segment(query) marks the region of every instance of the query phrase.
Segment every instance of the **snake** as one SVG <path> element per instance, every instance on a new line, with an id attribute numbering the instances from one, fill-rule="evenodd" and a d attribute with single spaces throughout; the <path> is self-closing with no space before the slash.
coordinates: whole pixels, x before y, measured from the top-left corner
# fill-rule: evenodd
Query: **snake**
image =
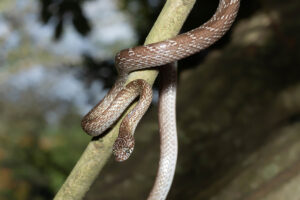
<path id="1" fill-rule="evenodd" d="M 138 46 L 120 51 L 115 57 L 115 63 L 119 76 L 112 88 L 101 101 L 90 110 L 83 118 L 81 122 L 81 126 L 86 133 L 94 137 L 102 134 L 107 130 L 113 126 L 137 97 L 139 99 L 133 109 L 126 114 L 123 118 L 120 125 L 118 137 L 113 145 L 112 151 L 117 161 L 122 161 L 127 160 L 133 151 L 135 143 L 133 135 L 138 123 L 147 110 L 151 103 L 152 99 L 152 86 L 143 79 L 137 79 L 126 84 L 129 74 L 134 71 L 155 67 L 159 67 L 162 78 L 158 108 L 160 137 L 160 157 L 157 175 L 152 189 L 147 199 L 150 200 L 165 200 L 172 184 L 175 171 L 177 158 L 178 146 L 176 124 L 176 79 L 177 73 L 176 61 L 187 57 L 209 47 L 221 38 L 229 29 L 235 20 L 240 6 L 240 0 L 220 0 L 216 12 L 208 21 L 197 28 L 163 41 L 142 46 Z"/>

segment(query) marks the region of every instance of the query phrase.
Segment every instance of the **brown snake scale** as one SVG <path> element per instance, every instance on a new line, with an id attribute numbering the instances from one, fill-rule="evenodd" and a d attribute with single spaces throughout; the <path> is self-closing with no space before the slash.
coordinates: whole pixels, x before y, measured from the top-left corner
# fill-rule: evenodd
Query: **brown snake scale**
<path id="1" fill-rule="evenodd" d="M 112 89 L 109 92 L 82 120 L 82 127 L 90 136 L 98 136 L 114 124 L 131 103 L 139 96 L 139 100 L 135 107 L 125 116 L 121 123 L 118 137 L 113 147 L 113 151 L 117 161 L 123 161 L 127 159 L 133 151 L 134 145 L 134 141 L 133 134 L 138 123 L 150 105 L 152 98 L 152 91 L 151 87 L 146 81 L 141 79 L 135 80 L 125 85 L 129 73 L 136 70 L 166 65 L 160 68 L 163 78 L 160 92 L 159 109 L 160 149 L 160 158 L 158 171 L 153 188 L 147 200 L 162 200 L 166 198 L 172 182 L 175 170 L 177 157 L 177 138 L 175 109 L 176 91 L 176 69 L 175 64 L 169 64 L 194 54 L 208 47 L 222 37 L 231 26 L 236 17 L 239 8 L 240 0 L 220 0 L 217 10 L 211 19 L 204 24 L 197 28 L 167 40 L 143 46 L 138 46 L 120 51 L 116 56 L 115 61 L 116 67 L 119 72 L 119 77 Z"/>

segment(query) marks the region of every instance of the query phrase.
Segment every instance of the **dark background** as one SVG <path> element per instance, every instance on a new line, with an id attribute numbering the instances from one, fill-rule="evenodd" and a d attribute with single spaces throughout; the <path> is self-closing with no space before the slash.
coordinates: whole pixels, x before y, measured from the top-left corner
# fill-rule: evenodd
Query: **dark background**
<path id="1" fill-rule="evenodd" d="M 179 82 L 177 112 L 179 141 L 179 155 L 175 178 L 168 199 L 220 199 L 224 200 L 247 199 L 297 200 L 300 195 L 298 187 L 300 183 L 300 64 L 299 46 L 300 17 L 299 12 L 300 4 L 298 0 L 281 1 L 277 0 L 242 0 L 240 11 L 232 29 L 219 41 L 210 48 L 179 62 Z M 86 91 L 99 81 L 104 88 L 99 89 L 100 96 L 113 84 L 117 74 L 113 62 L 113 56 L 99 57 L 89 52 L 83 52 L 75 59 L 56 58 L 57 55 L 44 55 L 31 50 L 30 40 L 26 40 L 7 55 L 4 50 L 0 54 L 0 81 L 0 199 L 52 199 L 81 154 L 90 139 L 80 128 L 80 120 L 82 114 L 70 99 L 51 99 L 49 86 L 60 79 L 50 78 L 57 77 L 61 74 L 71 74 Z M 158 162 L 159 150 L 159 142 L 157 120 L 157 106 L 155 101 L 136 131 L 136 148 L 131 158 L 124 163 L 116 163 L 111 159 L 94 184 L 85 199 L 145 199 L 153 184 Z M 88 38 L 95 28 L 84 8 L 85 4 L 92 0 L 41 0 L 34 2 L 38 7 L 33 13 L 41 25 L 52 24 L 50 31 L 53 44 L 60 44 L 66 34 L 66 28 L 71 27 L 83 38 Z M 142 44 L 161 9 L 165 1 L 151 0 L 119 0 L 117 5 L 118 11 L 128 16 L 136 34 L 136 44 Z M 183 27 L 182 32 L 195 28 L 210 18 L 218 5 L 218 1 L 198 1 Z M 46 85 L 36 84 L 24 90 L 15 89 L 22 86 L 22 82 L 15 81 L 14 87 L 7 83 L 10 79 L 15 80 L 37 63 L 42 63 L 50 77 Z M 5 9 L 13 7 L 9 4 L 2 3 L 0 8 L 3 13 L 2 18 L 13 24 L 11 32 L 19 26 L 19 13 L 6 13 Z M 92 105 L 101 98 L 86 92 L 87 101 Z M 54 115 L 55 123 L 45 117 L 45 112 Z M 116 47 L 111 49 L 112 55 L 120 50 Z M 0 34 L 0 43 L 5 43 Z"/>

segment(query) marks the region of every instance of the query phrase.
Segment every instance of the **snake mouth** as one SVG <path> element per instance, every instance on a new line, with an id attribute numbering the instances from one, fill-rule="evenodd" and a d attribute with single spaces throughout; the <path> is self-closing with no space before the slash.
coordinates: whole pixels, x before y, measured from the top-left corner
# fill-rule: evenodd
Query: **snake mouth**
<path id="1" fill-rule="evenodd" d="M 133 148 L 127 147 L 123 147 L 123 148 L 115 150 L 113 152 L 115 156 L 115 160 L 119 162 L 122 162 L 128 159 L 133 151 Z"/>
<path id="2" fill-rule="evenodd" d="M 129 141 L 128 138 L 117 138 L 113 146 L 113 153 L 115 156 L 115 160 L 119 162 L 121 162 L 127 160 L 130 156 L 133 151 L 134 147 L 134 140 L 130 137 Z"/>

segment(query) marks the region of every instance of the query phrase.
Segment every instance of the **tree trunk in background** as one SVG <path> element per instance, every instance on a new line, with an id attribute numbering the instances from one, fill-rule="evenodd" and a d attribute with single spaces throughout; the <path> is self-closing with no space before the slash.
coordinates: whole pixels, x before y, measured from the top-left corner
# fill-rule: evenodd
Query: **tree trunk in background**
<path id="1" fill-rule="evenodd" d="M 275 2 L 268 4 L 269 12 L 260 11 L 249 19 L 241 20 L 236 26 L 231 38 L 231 43 L 220 51 L 211 52 L 202 65 L 181 75 L 178 96 L 178 113 L 179 141 L 180 145 L 178 169 L 170 199 L 182 199 L 186 197 L 190 199 L 218 199 L 222 200 L 249 199 L 287 199 L 299 199 L 300 151 L 300 73 L 299 17 L 296 10 L 298 4 L 297 0 L 284 4 Z M 270 9 L 270 5 L 275 7 Z"/>

